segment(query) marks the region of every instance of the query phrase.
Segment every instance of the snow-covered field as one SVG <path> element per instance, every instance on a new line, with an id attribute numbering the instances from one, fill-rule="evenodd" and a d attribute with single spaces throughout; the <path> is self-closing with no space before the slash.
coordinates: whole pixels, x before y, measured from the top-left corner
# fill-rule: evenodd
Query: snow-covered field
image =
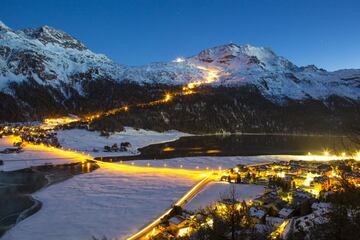
<path id="1" fill-rule="evenodd" d="M 92 235 L 97 236 L 107 236 L 113 238 L 123 239 L 130 234 L 134 233 L 155 218 L 160 215 L 195 184 L 195 180 L 180 177 L 149 173 L 130 173 L 102 168 L 91 173 L 77 176 L 67 181 L 49 187 L 35 194 L 36 198 L 43 202 L 43 208 L 37 213 L 21 222 L 4 235 L 3 240 L 31 239 L 42 240 L 56 239 L 61 240 L 90 240 Z"/>
<path id="2" fill-rule="evenodd" d="M 134 130 L 136 129 L 126 127 L 124 132 L 119 132 L 112 135 L 109 138 L 101 137 L 99 132 L 93 132 L 80 129 L 66 130 L 58 132 L 59 141 L 64 148 L 78 151 L 79 152 L 84 152 L 94 157 L 99 156 L 110 156 L 133 155 L 138 153 L 137 149 L 148 145 L 162 142 L 173 141 L 188 134 L 175 131 L 170 131 L 162 133 L 158 132 L 142 130 Z M 52 149 L 40 146 L 36 147 L 24 146 L 24 152 L 9 154 L 0 154 L 0 160 L 4 160 L 4 165 L 0 166 L 0 170 L 10 171 L 52 163 L 53 164 L 62 164 L 77 161 L 79 161 L 78 156 L 70 153 L 68 154 L 64 154 Z M 105 145 L 111 145 L 115 143 L 119 144 L 122 142 L 130 142 L 132 146 L 129 152 L 120 152 L 108 153 L 100 151 L 98 152 L 91 152 L 94 149 L 102 150 Z M 11 141 L 7 141 L 8 137 L 0 138 L 0 151 L 8 147 L 12 147 Z"/>
<path id="3" fill-rule="evenodd" d="M 148 145 L 165 142 L 174 141 L 183 136 L 190 136 L 188 134 L 177 131 L 158 132 L 140 129 L 136 130 L 130 127 L 125 127 L 125 131 L 113 134 L 108 137 L 101 137 L 99 132 L 94 131 L 94 132 L 81 129 L 63 130 L 57 132 L 59 141 L 64 148 L 85 152 L 95 157 L 102 156 L 122 156 L 138 154 L 137 149 Z M 128 152 L 102 152 L 104 145 L 112 146 L 115 142 L 118 146 L 122 142 L 130 142 L 132 146 Z M 94 149 L 98 150 L 100 152 L 93 152 Z"/>
<path id="4" fill-rule="evenodd" d="M 225 197 L 229 195 L 230 188 L 233 187 L 235 188 L 236 197 L 239 201 L 246 200 L 244 201 L 252 200 L 264 193 L 264 186 L 257 185 L 243 184 L 231 184 L 224 182 L 211 182 L 201 191 L 188 203 L 183 207 L 190 211 L 195 211 L 206 207 L 218 201 L 223 197 Z"/>
<path id="5" fill-rule="evenodd" d="M 35 147 L 24 147 L 24 151 L 20 153 L 2 154 L 0 152 L 0 160 L 4 160 L 4 165 L 0 166 L 0 170 L 7 171 L 12 171 L 20 169 L 27 168 L 33 166 L 37 166 L 51 163 L 56 164 L 62 164 L 76 161 L 80 161 L 77 159 L 73 159 L 71 154 L 65 155 L 59 155 L 56 151 L 52 151 L 52 149 L 43 147 L 33 148 Z M 4 149 L 8 147 L 12 147 L 11 141 L 10 143 L 6 137 L 0 139 L 0 150 Z"/>

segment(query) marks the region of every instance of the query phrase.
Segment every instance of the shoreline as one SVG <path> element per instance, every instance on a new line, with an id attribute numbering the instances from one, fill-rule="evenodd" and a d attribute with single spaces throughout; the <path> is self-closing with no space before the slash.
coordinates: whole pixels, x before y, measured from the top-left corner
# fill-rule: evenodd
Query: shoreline
<path id="1" fill-rule="evenodd" d="M 65 181 L 77 175 L 92 172 L 100 167 L 95 163 L 91 162 L 82 163 L 78 162 L 76 163 L 53 165 L 46 165 L 27 168 L 19 170 L 4 172 L 0 172 L 0 179 L 4 180 L 4 186 L 1 190 L 0 202 L 3 201 L 10 204 L 0 204 L 0 209 L 4 216 L 0 216 L 0 239 L 9 230 L 21 221 L 31 216 L 41 210 L 42 206 L 42 202 L 32 196 L 33 194 L 41 191 L 52 185 Z M 85 169 L 84 164 L 90 164 Z"/>

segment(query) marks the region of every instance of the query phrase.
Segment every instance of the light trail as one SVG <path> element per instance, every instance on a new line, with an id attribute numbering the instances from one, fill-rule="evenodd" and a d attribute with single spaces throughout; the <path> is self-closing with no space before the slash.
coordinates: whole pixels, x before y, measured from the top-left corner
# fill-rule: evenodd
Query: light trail
<path id="1" fill-rule="evenodd" d="M 206 75 L 204 79 L 195 81 L 188 83 L 185 87 L 184 85 L 183 90 L 186 90 L 193 89 L 205 84 L 210 84 L 216 82 L 220 77 L 220 70 L 213 68 L 207 68 L 203 66 L 197 65 L 193 65 L 197 68 L 206 72 L 207 75 Z"/>
<path id="2" fill-rule="evenodd" d="M 25 151 L 36 151 L 47 152 L 54 156 L 54 159 L 72 159 L 83 162 L 90 160 L 96 162 L 99 166 L 111 171 L 120 171 L 128 173 L 158 173 L 158 174 L 174 176 L 175 175 L 197 180 L 202 178 L 212 171 L 198 170 L 194 170 L 179 168 L 154 167 L 148 166 L 137 166 L 125 164 L 106 162 L 94 159 L 93 157 L 84 153 L 78 152 L 68 149 L 63 149 L 52 147 L 42 144 L 34 144 L 26 142 L 24 147 Z M 11 135 L 4 138 L 10 144 L 21 141 L 21 137 Z M 49 157 L 47 160 L 51 160 Z M 27 162 L 27 159 L 23 160 Z M 10 160 L 6 162 L 10 162 Z"/>
<path id="3" fill-rule="evenodd" d="M 129 173 L 154 173 L 162 175 L 175 176 L 180 176 L 185 177 L 191 179 L 197 180 L 201 179 L 205 177 L 211 173 L 211 171 L 197 170 L 182 169 L 174 168 L 159 167 L 143 166 L 138 166 L 126 164 L 120 164 L 98 161 L 100 160 L 93 160 L 95 161 L 102 167 L 106 168 L 107 170 L 114 171 L 114 172 L 119 171 Z"/>
<path id="4" fill-rule="evenodd" d="M 177 91 L 165 93 L 164 97 L 158 100 L 152 101 L 145 103 L 141 103 L 130 105 L 123 106 L 112 109 L 104 112 L 100 112 L 92 114 L 85 115 L 81 120 L 89 121 L 93 121 L 102 117 L 107 116 L 113 115 L 121 112 L 125 112 L 134 107 L 144 107 L 153 106 L 161 104 L 165 104 L 171 102 L 175 97 L 180 96 L 184 96 L 194 94 L 197 92 L 194 90 L 202 85 L 209 84 L 213 83 L 219 80 L 221 75 L 224 75 L 219 69 L 213 68 L 208 68 L 200 65 L 192 64 L 195 68 L 205 72 L 204 79 L 192 81 L 183 86 L 181 91 Z M 175 62 L 181 62 L 186 60 L 179 58 Z"/>
<path id="5" fill-rule="evenodd" d="M 270 239 L 274 239 L 274 240 L 279 238 L 284 231 L 286 227 L 290 220 L 288 219 L 287 219 L 277 227 L 270 235 Z"/>

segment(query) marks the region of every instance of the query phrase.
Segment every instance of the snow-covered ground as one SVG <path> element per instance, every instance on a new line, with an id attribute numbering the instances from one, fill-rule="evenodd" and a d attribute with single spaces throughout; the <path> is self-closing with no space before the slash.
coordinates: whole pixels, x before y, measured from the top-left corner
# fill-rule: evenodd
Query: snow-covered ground
<path id="1" fill-rule="evenodd" d="M 215 203 L 223 197 L 225 197 L 229 195 L 230 188 L 233 187 L 235 188 L 236 197 L 239 201 L 246 200 L 244 201 L 252 200 L 264 193 L 264 186 L 257 185 L 243 184 L 231 184 L 224 182 L 211 182 L 201 191 L 188 203 L 183 207 L 190 211 L 196 211 L 202 209 Z"/>
<path id="2" fill-rule="evenodd" d="M 195 184 L 195 180 L 180 177 L 150 173 L 128 173 L 111 169 L 101 168 L 91 173 L 77 176 L 67 181 L 49 187 L 35 194 L 35 198 L 43 202 L 43 208 L 37 213 L 21 222 L 4 235 L 3 240 L 31 239 L 42 240 L 57 239 L 55 240 L 90 240 L 92 235 L 97 236 L 105 235 L 111 238 L 123 239 L 130 234 L 134 233 L 142 227 L 160 215 Z"/>
<path id="3" fill-rule="evenodd" d="M 63 130 L 57 132 L 59 141 L 63 147 L 87 153 L 94 157 L 103 156 L 124 156 L 138 154 L 137 149 L 148 145 L 165 142 L 174 141 L 183 136 L 190 136 L 188 134 L 177 131 L 158 132 L 140 129 L 136 130 L 130 127 L 125 127 L 125 131 L 113 134 L 108 137 L 104 137 L 100 136 L 100 132 L 94 131 L 89 131 L 81 129 Z M 115 142 L 118 146 L 122 142 L 130 142 L 132 146 L 128 152 L 103 152 L 103 148 L 105 145 L 112 146 Z M 100 152 L 93 152 L 94 149 L 98 150 Z"/>
<path id="4" fill-rule="evenodd" d="M 79 159 L 75 159 L 72 154 L 59 155 L 58 151 L 53 151 L 52 149 L 39 146 L 40 147 L 28 147 L 24 146 L 24 151 L 20 153 L 2 154 L 0 152 L 0 160 L 4 160 L 4 165 L 0 166 L 0 170 L 7 171 L 12 171 L 29 167 L 43 165 L 51 163 L 56 164 L 63 164 L 76 161 L 79 161 Z M 11 141 L 8 141 L 8 137 L 0 138 L 0 151 L 8 147 L 12 147 Z"/>
<path id="5" fill-rule="evenodd" d="M 170 131 L 162 133 L 158 132 L 142 130 L 136 130 L 127 126 L 124 132 L 119 132 L 114 134 L 107 138 L 101 137 L 99 132 L 94 132 L 78 129 L 58 131 L 58 135 L 60 143 L 65 149 L 69 149 L 88 154 L 94 157 L 99 156 L 110 156 L 133 155 L 138 153 L 137 149 L 152 144 L 177 140 L 179 137 L 188 135 L 188 134 L 175 131 Z M 23 152 L 10 154 L 0 154 L 0 160 L 4 160 L 4 165 L 0 166 L 0 170 L 10 171 L 41 165 L 52 163 L 53 164 L 62 164 L 77 161 L 79 161 L 79 155 L 57 151 L 58 150 L 39 146 L 25 146 Z M 132 145 L 131 149 L 127 152 L 121 152 L 107 153 L 101 151 L 105 145 L 111 145 L 115 143 L 119 144 L 122 142 L 130 142 Z M 0 138 L 0 150 L 10 147 L 12 147 L 11 141 L 8 141 L 8 137 Z M 99 152 L 93 152 L 93 148 L 100 150 Z"/>

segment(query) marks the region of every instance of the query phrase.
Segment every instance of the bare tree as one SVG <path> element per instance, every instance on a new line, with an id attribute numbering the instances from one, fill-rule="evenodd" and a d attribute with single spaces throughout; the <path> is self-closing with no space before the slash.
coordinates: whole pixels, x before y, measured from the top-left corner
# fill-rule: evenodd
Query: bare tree
<path id="1" fill-rule="evenodd" d="M 248 209 L 247 205 L 245 201 L 241 202 L 238 201 L 238 195 L 234 186 L 232 184 L 227 193 L 220 195 L 220 199 L 219 203 L 205 209 L 200 212 L 201 215 L 204 216 L 204 220 L 200 222 L 196 222 L 194 227 L 196 232 L 195 237 L 196 239 L 205 240 L 213 240 L 229 239 L 234 240 L 241 239 L 251 227 L 251 222 L 250 218 L 248 214 Z M 208 220 L 209 218 L 212 220 L 210 225 Z"/>

